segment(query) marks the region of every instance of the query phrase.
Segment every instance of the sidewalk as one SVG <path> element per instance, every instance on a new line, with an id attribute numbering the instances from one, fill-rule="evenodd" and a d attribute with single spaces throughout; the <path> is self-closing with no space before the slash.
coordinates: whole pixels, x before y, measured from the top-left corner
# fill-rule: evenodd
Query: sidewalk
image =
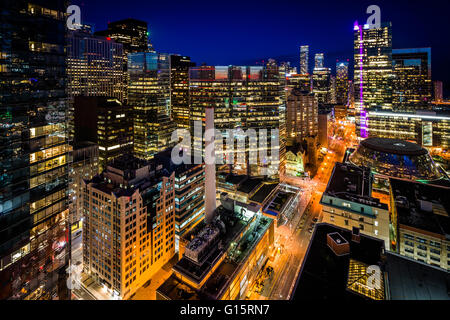
<path id="1" fill-rule="evenodd" d="M 156 291 L 159 287 L 164 282 L 171 276 L 172 272 L 172 267 L 178 260 L 178 253 L 158 271 L 152 276 L 149 285 L 146 287 L 143 286 L 137 290 L 135 294 L 129 300 L 156 300 Z"/>
<path id="2" fill-rule="evenodd" d="M 83 289 L 87 291 L 98 300 L 113 300 L 113 297 L 109 294 L 105 288 L 104 288 L 88 275 L 83 273 L 81 277 L 81 281 L 82 283 Z"/>

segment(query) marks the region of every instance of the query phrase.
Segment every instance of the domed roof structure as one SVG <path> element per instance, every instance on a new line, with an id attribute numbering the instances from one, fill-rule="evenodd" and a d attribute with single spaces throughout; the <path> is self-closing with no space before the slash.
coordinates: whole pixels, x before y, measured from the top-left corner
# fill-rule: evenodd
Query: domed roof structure
<path id="1" fill-rule="evenodd" d="M 428 181 L 437 180 L 443 178 L 444 176 L 435 163 L 426 149 L 416 144 L 404 140 L 385 138 L 369 138 L 362 141 L 356 151 L 349 157 L 349 161 L 354 164 L 360 166 L 365 166 L 370 167 L 372 171 L 376 174 L 392 177 L 404 178 L 412 180 L 423 180 Z"/>

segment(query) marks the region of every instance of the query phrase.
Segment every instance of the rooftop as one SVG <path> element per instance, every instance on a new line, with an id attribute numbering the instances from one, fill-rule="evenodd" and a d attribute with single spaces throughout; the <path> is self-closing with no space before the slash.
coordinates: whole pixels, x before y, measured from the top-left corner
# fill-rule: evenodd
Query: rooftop
<path id="1" fill-rule="evenodd" d="M 281 190 L 278 190 L 275 195 L 272 199 L 270 203 L 265 207 L 264 213 L 276 216 L 283 211 L 290 198 L 294 196 L 294 193 L 290 192 L 286 192 Z"/>
<path id="2" fill-rule="evenodd" d="M 388 274 L 388 279 L 390 291 L 390 296 L 391 300 L 450 300 L 449 294 L 450 286 L 450 274 L 439 268 L 433 267 L 429 265 L 388 251 L 386 254 L 387 259 L 386 270 Z"/>
<path id="3" fill-rule="evenodd" d="M 450 279 L 448 273 L 443 270 L 385 250 L 383 241 L 360 233 L 360 243 L 352 241 L 352 231 L 329 224 L 321 223 L 316 226 L 303 262 L 301 270 L 292 295 L 292 300 L 319 300 L 356 301 L 367 300 L 371 298 L 398 300 L 449 300 Z M 327 244 L 327 235 L 337 233 L 350 244 L 350 254 L 337 256 Z M 377 265 L 384 276 L 381 281 L 381 287 L 375 292 L 367 286 L 367 266 Z"/>
<path id="4" fill-rule="evenodd" d="M 248 179 L 248 176 L 246 175 L 242 175 L 226 174 L 222 174 L 218 176 L 219 181 L 222 181 L 227 184 L 234 185 L 239 185 Z"/>
<path id="5" fill-rule="evenodd" d="M 395 200 L 399 224 L 423 230 L 444 236 L 450 239 L 450 220 L 449 216 L 450 212 L 450 188 L 428 184 L 391 178 L 390 181 L 392 191 L 392 195 Z"/>
<path id="6" fill-rule="evenodd" d="M 251 193 L 258 185 L 260 185 L 263 180 L 264 179 L 260 178 L 249 177 L 249 178 L 241 183 L 237 189 L 237 191 L 247 194 Z"/>
<path id="7" fill-rule="evenodd" d="M 272 220 L 263 216 L 255 217 L 247 222 L 238 218 L 236 214 L 220 206 L 217 213 L 221 218 L 220 220 L 224 223 L 226 232 L 221 233 L 221 246 L 217 243 L 211 247 L 207 259 L 200 264 L 194 262 L 184 256 L 174 265 L 173 270 L 178 273 L 196 283 L 200 283 L 220 260 L 226 253 L 226 258 L 218 265 L 216 270 L 211 274 L 202 287 L 197 293 L 197 298 L 202 297 L 212 299 L 218 299 L 222 294 L 231 280 L 233 280 L 235 272 L 237 272 L 242 264 L 249 256 L 254 247 L 255 247 L 271 224 Z M 184 284 L 175 275 L 166 281 L 158 290 L 162 295 L 171 299 L 179 299 L 179 290 L 186 291 L 186 296 L 193 297 L 192 288 L 188 287 L 184 289 Z"/>
<path id="8" fill-rule="evenodd" d="M 369 168 L 356 166 L 350 163 L 342 163 L 338 162 L 336 163 L 324 194 L 332 197 L 376 207 L 387 210 L 388 206 L 384 203 L 380 203 L 379 199 L 372 197 L 372 190 L 373 176 L 371 173 Z"/>
<path id="9" fill-rule="evenodd" d="M 161 286 L 157 290 L 157 296 L 162 295 L 165 299 L 176 300 L 201 300 L 202 298 L 199 292 L 176 277 L 173 273 L 167 280 L 163 282 Z"/>
<path id="10" fill-rule="evenodd" d="M 263 183 L 258 190 L 249 200 L 257 203 L 262 204 L 272 192 L 278 185 L 278 183 Z"/>
<path id="11" fill-rule="evenodd" d="M 366 147 L 373 150 L 386 153 L 402 155 L 408 155 L 417 156 L 427 154 L 427 150 L 414 143 L 403 140 L 398 139 L 382 138 L 374 137 L 376 138 L 368 138 L 362 141 L 361 140 L 361 144 Z"/>
<path id="12" fill-rule="evenodd" d="M 353 288 L 356 280 L 362 281 L 357 276 L 358 271 L 370 265 L 379 265 L 384 249 L 384 241 L 364 235 L 360 235 L 360 243 L 352 241 L 352 231 L 337 227 L 330 224 L 321 223 L 316 226 L 310 243 L 298 278 L 296 283 L 292 297 L 293 300 L 308 300 L 312 299 L 329 300 L 344 300 L 351 301 L 366 300 L 370 298 L 358 293 Z M 327 244 L 327 235 L 337 233 L 350 244 L 350 254 L 337 256 Z M 347 281 L 352 279 L 356 274 L 355 281 Z"/>
<path id="13" fill-rule="evenodd" d="M 236 245 L 231 247 L 228 251 L 227 259 L 223 261 L 210 277 L 202 288 L 203 293 L 214 299 L 220 299 L 221 296 L 226 288 L 229 287 L 229 283 L 235 278 L 235 274 L 249 257 L 252 251 L 262 238 L 262 237 L 270 226 L 272 219 L 261 216 L 258 221 L 255 222 L 254 228 L 250 228 L 239 241 Z"/>
<path id="14" fill-rule="evenodd" d="M 169 174 L 164 171 L 154 171 L 154 164 L 150 161 L 139 159 L 131 155 L 123 155 L 120 157 L 115 159 L 109 163 L 105 171 L 89 180 L 85 181 L 87 184 L 92 183 L 92 187 L 107 194 L 113 194 L 118 198 L 124 196 L 131 196 L 138 188 L 141 192 L 146 189 L 156 185 L 162 176 L 166 176 Z"/>
<path id="15" fill-rule="evenodd" d="M 154 155 L 154 161 L 157 166 L 161 165 L 169 171 L 167 172 L 175 172 L 176 176 L 184 173 L 196 167 L 201 171 L 204 164 L 195 164 L 194 160 L 194 156 L 189 156 L 191 159 L 191 164 L 188 163 L 174 164 L 172 160 L 172 148 L 168 148 Z M 180 152 L 179 156 L 181 157 L 183 156 L 183 152 Z M 193 171 L 198 172 L 197 169 Z"/>
<path id="16" fill-rule="evenodd" d="M 226 232 L 222 232 L 219 236 L 222 246 L 220 247 L 216 244 L 210 248 L 206 259 L 199 264 L 184 256 L 174 265 L 173 269 L 178 272 L 189 278 L 196 283 L 200 283 L 216 263 L 223 255 L 226 251 L 221 248 L 227 248 L 234 239 L 240 234 L 241 234 L 247 225 L 247 223 L 241 219 L 240 219 L 232 212 L 230 212 L 221 206 L 222 207 L 217 208 L 216 212 L 221 218 L 220 220 L 224 223 Z"/>

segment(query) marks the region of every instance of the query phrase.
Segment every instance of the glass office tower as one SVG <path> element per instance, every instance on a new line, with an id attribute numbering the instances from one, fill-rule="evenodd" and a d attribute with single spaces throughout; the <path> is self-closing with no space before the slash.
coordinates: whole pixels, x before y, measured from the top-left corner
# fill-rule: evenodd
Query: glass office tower
<path id="1" fill-rule="evenodd" d="M 264 159 L 258 158 L 258 164 L 240 163 L 236 160 L 240 153 L 245 152 L 245 158 L 249 160 L 249 153 L 251 149 L 259 151 L 260 146 L 253 143 L 247 139 L 244 150 L 235 148 L 233 152 L 234 159 L 231 170 L 235 173 L 254 175 L 260 175 L 263 168 L 279 166 L 282 171 L 284 166 L 286 135 L 286 102 L 284 90 L 284 86 L 280 85 L 278 66 L 272 61 L 265 66 L 204 66 L 191 68 L 190 73 L 191 135 L 195 138 L 195 121 L 200 121 L 203 126 L 203 133 L 205 124 L 205 106 L 214 106 L 214 122 L 215 128 L 221 131 L 224 138 L 224 147 L 226 143 L 225 129 L 241 129 L 247 132 L 248 129 L 254 129 L 258 135 L 260 129 L 268 129 L 266 150 L 268 158 Z M 273 158 L 270 150 L 271 142 L 270 129 L 279 129 L 279 135 L 279 156 L 274 154 Z M 197 146 L 202 146 L 202 142 L 194 143 L 194 150 Z M 220 154 L 216 153 L 216 157 L 220 157 Z"/>
<path id="2" fill-rule="evenodd" d="M 309 46 L 307 45 L 300 47 L 300 74 L 306 75 L 304 74 L 309 74 L 309 70 L 308 66 L 309 60 Z"/>
<path id="3" fill-rule="evenodd" d="M 195 66 L 195 63 L 191 62 L 190 57 L 177 55 L 170 55 L 170 100 L 171 104 L 170 109 L 170 115 L 179 128 L 189 129 L 189 68 Z"/>
<path id="4" fill-rule="evenodd" d="M 330 68 L 316 67 L 313 72 L 312 80 L 312 84 L 313 92 L 317 98 L 319 104 L 325 104 L 332 103 L 332 87 L 331 70 Z"/>
<path id="5" fill-rule="evenodd" d="M 68 116 L 69 126 L 69 136 L 71 144 L 74 138 L 74 100 L 76 96 L 98 96 L 113 97 L 123 102 L 126 96 L 126 89 L 124 69 L 123 45 L 110 39 L 99 36 L 92 35 L 89 31 L 83 30 L 69 31 L 68 35 L 67 58 L 67 86 L 69 110 Z"/>
<path id="6" fill-rule="evenodd" d="M 146 51 L 151 45 L 148 40 L 148 26 L 147 22 L 130 18 L 122 20 L 118 21 L 110 22 L 109 21 L 107 30 L 98 31 L 94 33 L 99 36 L 108 37 L 123 45 L 124 50 L 126 54 Z"/>
<path id="7" fill-rule="evenodd" d="M 336 64 L 336 99 L 338 104 L 345 105 L 348 103 L 349 86 L 348 71 L 349 63 L 345 61 L 341 61 L 340 63 L 339 60 Z"/>
<path id="8" fill-rule="evenodd" d="M 324 68 L 324 54 L 322 53 L 319 53 L 315 54 L 315 68 Z"/>
<path id="9" fill-rule="evenodd" d="M 59 0 L 37 1 L 4 0 L 0 9 L 0 77 L 0 166 L 0 299 L 69 299 L 66 284 L 66 269 L 69 257 L 68 232 L 68 211 L 67 192 L 68 185 L 66 111 L 65 20 L 66 2 Z"/>
<path id="10" fill-rule="evenodd" d="M 369 29 L 369 25 L 360 25 L 356 22 L 354 26 L 354 79 L 355 101 L 355 115 L 357 135 L 362 138 L 366 138 L 368 129 L 366 120 L 368 108 L 392 109 L 392 99 L 393 95 L 392 84 L 393 77 L 392 62 L 392 30 L 391 23 L 383 23 L 380 28 L 375 28 Z"/>
<path id="11" fill-rule="evenodd" d="M 392 56 L 394 77 L 393 86 L 393 103 L 395 111 L 409 111 L 413 112 L 419 109 L 431 109 L 432 92 L 431 71 L 431 48 L 415 48 L 411 49 L 393 49 Z"/>
<path id="12" fill-rule="evenodd" d="M 136 157 L 143 159 L 149 159 L 153 158 L 154 154 L 165 149 L 171 145 L 170 141 L 172 132 L 176 129 L 176 124 L 169 118 L 170 98 L 170 78 L 169 55 L 155 52 L 142 52 L 128 54 L 128 71 L 129 75 L 128 92 L 128 105 L 133 108 L 134 153 Z"/>

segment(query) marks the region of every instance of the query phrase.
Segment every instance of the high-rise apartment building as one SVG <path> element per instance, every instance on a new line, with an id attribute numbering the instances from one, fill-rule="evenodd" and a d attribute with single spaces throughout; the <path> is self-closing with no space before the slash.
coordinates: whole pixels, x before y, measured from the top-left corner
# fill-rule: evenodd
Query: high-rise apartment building
<path id="1" fill-rule="evenodd" d="M 336 64 L 336 102 L 341 105 L 346 105 L 348 104 L 349 94 L 349 75 L 348 71 L 349 63 L 345 61 L 338 61 Z"/>
<path id="2" fill-rule="evenodd" d="M 99 154 L 99 161 L 100 171 L 105 168 L 107 163 L 123 154 L 131 153 L 133 149 L 133 126 L 131 108 L 114 98 L 104 97 L 88 97 L 80 96 L 75 98 L 74 107 L 75 105 L 75 143 L 86 141 L 90 141 L 98 144 Z"/>
<path id="3" fill-rule="evenodd" d="M 0 11 L 0 75 L 0 166 L 2 173 L 0 180 L 0 299 L 69 299 L 66 283 L 66 270 L 69 258 L 68 231 L 68 168 L 67 164 L 69 147 L 67 142 L 66 117 L 67 106 L 65 50 L 65 1 L 55 0 L 38 1 L 3 0 Z"/>
<path id="4" fill-rule="evenodd" d="M 190 124 L 189 119 L 189 68 L 195 66 L 195 62 L 191 62 L 190 57 L 175 55 L 170 55 L 170 116 L 177 125 L 178 128 L 189 129 Z"/>
<path id="5" fill-rule="evenodd" d="M 450 191 L 448 187 L 390 178 L 390 200 L 392 227 L 391 240 L 393 244 L 393 249 L 404 256 L 450 271 L 450 238 L 449 240 L 450 228 L 449 216 L 450 210 L 450 203 L 448 195 Z"/>
<path id="6" fill-rule="evenodd" d="M 98 283 L 105 286 L 107 291 L 112 297 L 120 299 L 127 299 L 132 295 L 172 258 L 175 253 L 175 202 L 174 173 L 168 175 L 163 171 L 157 171 L 153 163 L 128 156 L 124 156 L 116 159 L 108 165 L 105 171 L 84 184 L 83 191 L 84 214 L 83 257 L 83 264 L 84 272 Z"/>
<path id="7" fill-rule="evenodd" d="M 384 240 L 386 249 L 390 247 L 389 232 L 389 214 L 388 205 L 372 195 L 372 186 L 374 177 L 369 168 L 359 167 L 348 163 L 345 164 L 337 162 L 335 165 L 326 189 L 322 196 L 320 202 L 322 206 L 323 222 L 333 224 L 347 229 L 358 228 L 361 233 Z"/>
<path id="8" fill-rule="evenodd" d="M 300 74 L 304 75 L 309 74 L 309 45 L 305 45 L 300 47 Z"/>
<path id="9" fill-rule="evenodd" d="M 258 136 L 256 143 L 250 139 L 246 139 L 245 150 L 234 148 L 228 156 L 216 151 L 216 157 L 223 157 L 224 162 L 231 158 L 231 163 L 234 171 L 256 175 L 260 175 L 263 170 L 272 168 L 274 172 L 278 172 L 278 168 L 282 170 L 285 152 L 285 121 L 284 86 L 280 86 L 279 73 L 276 64 L 272 64 L 265 67 L 261 66 L 204 66 L 191 68 L 190 72 L 191 134 L 194 138 L 194 151 L 199 148 L 203 149 L 204 142 L 195 137 L 195 121 L 201 121 L 204 133 L 205 119 L 205 106 L 214 106 L 214 124 L 216 129 L 221 131 L 224 138 L 223 146 L 226 146 L 226 130 L 242 129 L 243 131 L 254 130 Z M 238 163 L 238 159 L 245 153 L 245 159 L 249 160 L 251 150 L 258 152 L 266 152 L 267 156 L 261 158 L 261 153 L 258 154 L 257 164 Z M 271 135 L 271 130 L 279 130 L 279 147 L 273 149 L 273 154 L 270 146 L 275 143 L 276 135 Z M 267 129 L 267 136 L 262 140 L 260 135 L 260 129 Z M 234 138 L 239 139 L 237 131 Z"/>
<path id="10" fill-rule="evenodd" d="M 431 71 L 431 48 L 416 48 L 412 49 L 396 49 L 392 50 L 392 57 L 394 78 L 393 83 L 393 109 L 396 111 L 413 112 L 419 109 L 431 109 L 432 92 Z"/>
<path id="11" fill-rule="evenodd" d="M 380 28 L 371 28 L 367 25 L 362 26 L 355 23 L 354 28 L 354 79 L 355 101 L 355 118 L 357 135 L 363 138 L 367 137 L 367 109 L 371 108 L 392 109 L 393 90 L 392 85 L 393 76 L 392 63 L 392 37 L 391 22 L 383 23 Z"/>
<path id="12" fill-rule="evenodd" d="M 292 145 L 296 143 L 302 143 L 306 137 L 316 136 L 318 133 L 318 104 L 314 94 L 297 89 L 293 89 L 288 97 L 286 112 L 286 120 L 287 142 L 288 145 Z"/>
<path id="13" fill-rule="evenodd" d="M 170 100 L 170 69 L 169 56 L 165 54 L 153 52 L 140 52 L 128 54 L 128 71 L 129 75 L 128 92 L 128 103 L 133 109 L 134 155 L 143 159 L 151 159 L 156 153 L 165 149 L 171 145 L 171 137 L 172 133 L 176 128 L 176 124 L 169 118 Z"/>

